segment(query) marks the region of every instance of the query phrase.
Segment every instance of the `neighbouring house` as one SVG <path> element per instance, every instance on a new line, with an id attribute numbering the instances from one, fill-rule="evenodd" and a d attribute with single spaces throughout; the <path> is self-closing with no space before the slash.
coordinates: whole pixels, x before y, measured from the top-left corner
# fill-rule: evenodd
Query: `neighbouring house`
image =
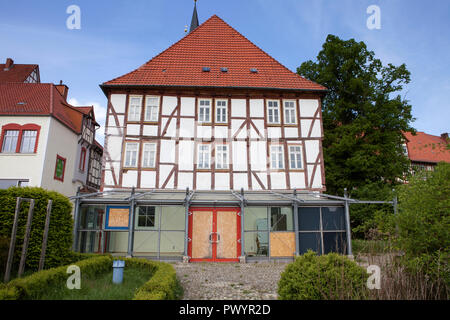
<path id="1" fill-rule="evenodd" d="M 417 132 L 415 136 L 410 132 L 404 132 L 405 141 L 404 148 L 405 153 L 411 162 L 411 166 L 410 173 L 414 175 L 417 172 L 422 170 L 433 171 L 435 166 L 440 162 L 445 162 L 450 163 L 450 141 L 448 133 L 444 133 L 439 136 L 432 135 L 422 132 Z"/>
<path id="2" fill-rule="evenodd" d="M 327 89 L 292 72 L 254 44 L 216 15 L 199 25 L 195 7 L 189 34 L 134 71 L 101 84 L 101 88 L 108 99 L 102 184 L 102 194 L 78 195 L 76 206 L 74 248 L 82 252 L 107 252 L 119 255 L 142 256 L 160 259 L 183 259 L 187 261 L 229 261 L 271 259 L 289 259 L 310 249 L 319 253 L 338 252 L 351 254 L 348 211 L 342 198 L 331 198 L 319 193 L 325 191 L 325 181 L 322 142 L 323 137 L 321 103 Z"/>
<path id="3" fill-rule="evenodd" d="M 13 60 L 8 58 L 5 64 L 0 65 L 0 188 L 7 188 L 11 186 L 35 186 L 59 192 L 67 196 L 72 196 L 76 194 L 78 187 L 85 191 L 95 191 L 100 189 L 102 148 L 95 140 L 95 131 L 99 126 L 95 119 L 93 106 L 81 107 L 75 107 L 67 103 L 68 88 L 65 84 L 40 83 L 39 65 L 15 64 Z"/>

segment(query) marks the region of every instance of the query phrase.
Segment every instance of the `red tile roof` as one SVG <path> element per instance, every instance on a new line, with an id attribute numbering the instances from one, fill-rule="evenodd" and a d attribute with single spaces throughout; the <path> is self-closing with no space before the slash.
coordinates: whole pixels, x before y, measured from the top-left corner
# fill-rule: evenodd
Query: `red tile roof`
<path id="1" fill-rule="evenodd" d="M 450 149 L 447 147 L 450 143 L 449 141 L 445 139 L 440 136 L 435 136 L 427 134 L 423 132 L 417 132 L 417 136 L 413 136 L 409 131 L 403 134 L 407 140 L 406 145 L 407 143 L 408 154 L 411 161 L 437 163 L 442 161 L 446 162 L 450 162 Z"/>
<path id="2" fill-rule="evenodd" d="M 23 83 L 33 71 L 37 68 L 38 68 L 38 65 L 32 64 L 13 64 L 11 68 L 7 71 L 4 70 L 6 66 L 6 64 L 0 64 L 0 83 L 11 82 L 21 82 Z"/>
<path id="3" fill-rule="evenodd" d="M 73 107 L 67 103 L 53 84 L 33 83 L 0 83 L 0 115 L 52 115 L 72 130 L 78 134 L 81 133 L 83 115 L 86 110 L 94 107 Z"/>
<path id="4" fill-rule="evenodd" d="M 326 91 L 325 87 L 308 80 L 291 71 L 259 48 L 217 16 L 216 14 L 179 41 L 134 71 L 104 83 L 101 87 L 116 86 L 172 86 L 195 87 L 229 87 L 252 88 L 266 88 L 299 90 Z M 203 72 L 202 67 L 209 67 L 211 72 Z M 250 68 L 256 68 L 259 72 L 251 73 Z M 228 68 L 228 72 L 221 72 L 222 67 Z"/>

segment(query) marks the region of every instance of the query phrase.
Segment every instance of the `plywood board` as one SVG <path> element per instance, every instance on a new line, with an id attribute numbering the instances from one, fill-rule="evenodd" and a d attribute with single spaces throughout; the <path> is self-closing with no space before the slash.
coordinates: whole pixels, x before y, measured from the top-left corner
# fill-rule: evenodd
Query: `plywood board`
<path id="1" fill-rule="evenodd" d="M 295 232 L 270 232 L 270 253 L 271 257 L 289 257 L 294 256 L 295 250 Z"/>
<path id="2" fill-rule="evenodd" d="M 217 211 L 217 232 L 220 239 L 217 245 L 217 258 L 237 258 L 237 216 L 236 212 L 230 211 Z"/>
<path id="3" fill-rule="evenodd" d="M 212 245 L 209 240 L 209 236 L 212 232 L 213 212 L 211 211 L 193 211 L 192 236 L 192 258 L 195 259 L 199 258 L 201 259 L 208 258 L 212 258 Z"/>
<path id="4" fill-rule="evenodd" d="M 114 228 L 124 228 L 128 227 L 129 219 L 129 208 L 110 208 L 109 210 L 108 223 L 107 227 Z"/>

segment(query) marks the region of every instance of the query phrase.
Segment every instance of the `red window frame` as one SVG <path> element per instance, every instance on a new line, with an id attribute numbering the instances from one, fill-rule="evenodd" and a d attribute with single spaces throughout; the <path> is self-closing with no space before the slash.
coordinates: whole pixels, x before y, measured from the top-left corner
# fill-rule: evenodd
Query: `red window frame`
<path id="1" fill-rule="evenodd" d="M 59 181 L 64 182 L 65 169 L 66 165 L 66 158 L 64 158 L 60 156 L 57 154 L 56 157 L 55 168 L 54 175 L 54 179 Z M 62 177 L 57 177 L 56 173 L 57 169 L 57 166 L 58 160 L 62 160 L 63 162 L 63 168 Z"/>
<path id="2" fill-rule="evenodd" d="M 85 171 L 86 156 L 87 152 L 86 148 L 84 147 L 82 147 L 81 150 L 80 155 L 79 170 L 83 172 Z"/>
<path id="3" fill-rule="evenodd" d="M 37 153 L 38 144 L 40 131 L 41 127 L 38 125 L 34 124 L 30 124 L 20 125 L 15 123 L 12 123 L 2 126 L 2 130 L 0 144 L 0 154 L 3 147 L 4 138 L 7 131 L 11 130 L 15 130 L 19 131 L 19 134 L 15 153 L 20 153 L 21 144 L 22 144 L 23 131 L 36 131 L 36 139 L 35 143 L 34 152 L 32 153 Z"/>

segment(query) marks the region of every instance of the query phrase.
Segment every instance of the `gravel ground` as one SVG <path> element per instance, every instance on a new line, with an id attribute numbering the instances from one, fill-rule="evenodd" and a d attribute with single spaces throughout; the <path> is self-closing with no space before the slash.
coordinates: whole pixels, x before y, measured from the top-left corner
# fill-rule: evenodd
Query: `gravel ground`
<path id="1" fill-rule="evenodd" d="M 176 270 L 178 278 L 184 289 L 184 300 L 268 300 L 277 299 L 277 284 L 280 278 L 280 274 L 286 267 L 287 263 L 248 263 L 244 264 L 234 263 L 186 263 L 178 262 L 173 264 Z"/>

